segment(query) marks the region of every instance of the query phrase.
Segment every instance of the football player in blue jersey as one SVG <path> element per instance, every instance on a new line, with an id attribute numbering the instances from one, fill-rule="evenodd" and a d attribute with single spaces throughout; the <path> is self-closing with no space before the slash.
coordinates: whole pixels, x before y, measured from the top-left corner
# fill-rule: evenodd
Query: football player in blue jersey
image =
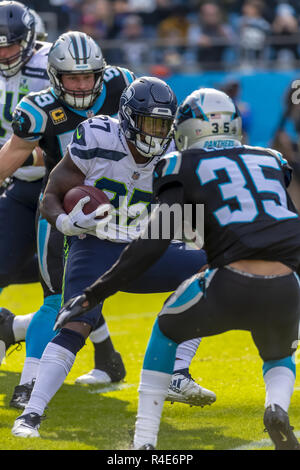
<path id="1" fill-rule="evenodd" d="M 42 181 L 45 171 L 42 152 L 39 147 L 33 146 L 23 163 L 22 167 L 9 172 L 10 177 L 0 189 L 1 196 L 0 201 L 0 290 L 11 284 L 20 284 L 38 281 L 38 262 L 36 254 L 36 242 L 35 217 L 39 195 L 42 185 Z M 36 36 L 37 30 L 33 12 L 21 3 L 13 1 L 2 1 L 0 5 L 0 87 L 1 91 L 0 104 L 0 147 L 4 147 L 13 133 L 12 126 L 12 112 L 18 103 L 27 93 L 37 91 L 50 85 L 47 73 L 47 57 L 51 44 L 37 41 Z M 25 338 L 25 333 L 33 314 L 16 316 L 3 307 L 0 311 L 0 340 L 6 347 Z"/>
<path id="2" fill-rule="evenodd" d="M 152 178 L 153 168 L 167 150 L 174 149 L 171 130 L 177 104 L 175 94 L 166 83 L 154 77 L 141 77 L 128 86 L 121 96 L 120 103 L 119 120 L 101 115 L 82 122 L 77 129 L 63 159 L 51 172 L 41 204 L 41 211 L 51 224 L 68 237 L 68 251 L 64 279 L 64 300 L 68 299 L 82 292 L 85 286 L 97 279 L 98 275 L 112 266 L 124 248 L 138 236 L 147 219 L 147 210 L 152 200 Z M 42 356 L 38 374 L 29 402 L 23 413 L 16 421 L 12 431 L 16 437 L 38 437 L 40 420 L 46 406 L 62 385 L 74 362 L 78 352 L 93 329 L 103 321 L 102 304 L 98 304 L 87 315 L 72 319 L 47 345 Z M 147 293 L 170 292 L 189 274 L 194 274 L 206 264 L 206 256 L 204 250 L 186 250 L 184 243 L 172 243 L 164 257 L 146 273 L 134 283 L 127 286 L 124 291 L 134 293 Z M 216 398 L 214 393 L 197 385 L 189 375 L 188 368 L 195 351 L 193 341 L 198 348 L 200 339 L 195 336 L 191 342 L 179 346 L 194 351 L 184 371 L 176 369 L 174 376 L 178 391 L 175 386 L 168 392 L 172 400 L 203 406 L 214 402 Z M 69 214 L 65 213 L 63 206 L 64 196 L 71 187 L 84 184 L 95 186 L 108 194 L 114 211 L 114 219 L 111 214 L 101 221 L 100 228 L 98 216 L 103 209 L 102 205 L 91 214 L 84 214 L 83 208 L 89 197 L 80 200 Z M 107 227 L 102 226 L 108 221 Z"/>
<path id="3" fill-rule="evenodd" d="M 186 203 L 205 205 L 205 246 L 209 268 L 191 277 L 181 284 L 165 303 L 155 322 L 145 356 L 139 388 L 139 401 L 134 440 L 134 449 L 155 449 L 163 405 L 173 368 L 177 345 L 197 335 L 212 336 L 231 330 L 245 330 L 250 332 L 263 364 L 263 376 L 266 390 L 264 424 L 277 450 L 300 450 L 300 445 L 289 422 L 288 410 L 294 387 L 296 367 L 293 355 L 297 348 L 300 313 L 299 278 L 296 273 L 300 264 L 300 218 L 286 189 L 290 176 L 290 169 L 280 153 L 272 149 L 242 145 L 241 140 L 242 129 L 240 116 L 233 101 L 222 91 L 202 88 L 190 94 L 178 108 L 174 123 L 175 138 L 178 151 L 170 153 L 160 160 L 154 170 L 153 189 L 159 205 L 151 217 L 144 233 L 125 248 L 117 263 L 92 285 L 85 289 L 84 294 L 71 299 L 60 312 L 56 325 L 60 328 L 76 319 L 86 318 L 96 304 L 140 278 L 166 253 L 185 216 L 177 227 L 173 221 L 169 234 L 164 231 L 160 216 L 164 206 L 183 208 Z M 160 234 L 155 239 L 151 233 Z"/>

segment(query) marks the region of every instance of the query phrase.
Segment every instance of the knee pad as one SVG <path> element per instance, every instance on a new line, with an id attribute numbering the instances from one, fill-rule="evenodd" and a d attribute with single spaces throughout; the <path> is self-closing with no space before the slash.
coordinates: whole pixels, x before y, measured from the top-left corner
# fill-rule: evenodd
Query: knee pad
<path id="1" fill-rule="evenodd" d="M 26 357 L 34 357 L 40 359 L 46 346 L 56 334 L 53 329 L 57 315 L 61 305 L 61 295 L 53 295 L 45 298 L 44 303 L 39 310 L 34 316 L 28 327 L 25 340 L 26 342 Z"/>
<path id="2" fill-rule="evenodd" d="M 52 343 L 57 344 L 73 353 L 75 355 L 77 354 L 79 350 L 83 347 L 85 343 L 85 339 L 83 335 L 78 332 L 71 330 L 67 328 L 62 328 L 52 341 Z"/>

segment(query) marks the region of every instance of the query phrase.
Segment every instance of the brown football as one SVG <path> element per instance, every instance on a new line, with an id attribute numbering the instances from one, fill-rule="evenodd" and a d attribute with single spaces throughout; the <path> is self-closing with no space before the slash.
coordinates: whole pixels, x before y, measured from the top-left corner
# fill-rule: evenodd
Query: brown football
<path id="1" fill-rule="evenodd" d="M 110 201 L 106 194 L 101 190 L 95 187 L 87 185 L 81 185 L 70 189 L 64 196 L 63 206 L 66 213 L 69 214 L 81 198 L 88 196 L 90 197 L 90 201 L 86 203 L 83 207 L 83 214 L 89 214 L 99 207 L 99 205 L 106 204 L 110 204 Z M 109 213 L 105 212 L 103 216 L 99 216 L 100 219 L 104 217 Z"/>

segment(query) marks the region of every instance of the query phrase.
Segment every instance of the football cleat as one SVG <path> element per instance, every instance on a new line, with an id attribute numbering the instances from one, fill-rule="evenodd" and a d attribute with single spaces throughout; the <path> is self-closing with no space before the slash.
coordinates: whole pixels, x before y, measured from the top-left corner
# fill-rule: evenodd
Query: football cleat
<path id="1" fill-rule="evenodd" d="M 30 383 L 26 383 L 21 385 L 17 385 L 14 390 L 14 392 L 11 400 L 9 406 L 12 407 L 19 409 L 24 409 L 28 403 L 34 386 L 35 380 L 34 378 Z"/>
<path id="2" fill-rule="evenodd" d="M 272 404 L 266 408 L 264 415 L 264 421 L 265 429 L 268 433 L 275 446 L 275 450 L 300 450 L 300 444 L 297 439 L 293 432 L 293 428 L 290 424 L 288 415 L 280 406 L 275 404 Z"/>
<path id="3" fill-rule="evenodd" d="M 178 402 L 187 404 L 191 406 L 199 406 L 203 407 L 206 405 L 210 405 L 216 401 L 216 397 L 215 393 L 209 390 L 202 387 L 193 380 L 187 369 L 183 369 L 173 374 L 171 381 L 165 401 L 170 401 L 171 403 Z"/>
<path id="4" fill-rule="evenodd" d="M 152 444 L 146 444 L 144 445 L 137 450 L 155 450 L 155 449 Z"/>
<path id="5" fill-rule="evenodd" d="M 41 437 L 38 431 L 42 417 L 36 413 L 33 412 L 28 414 L 22 415 L 16 419 L 14 425 L 12 429 L 12 433 L 14 436 L 26 438 L 29 437 Z"/>
<path id="6" fill-rule="evenodd" d="M 126 376 L 126 372 L 120 353 L 114 351 L 109 357 L 106 362 L 106 365 L 101 369 L 93 369 L 89 372 L 79 377 L 74 382 L 80 384 L 97 385 L 105 385 L 116 382 L 120 382 Z"/>
<path id="7" fill-rule="evenodd" d="M 6 352 L 11 345 L 15 344 L 15 339 L 12 326 L 14 321 L 15 315 L 7 309 L 3 308 L 0 308 L 0 365 L 5 356 Z"/>

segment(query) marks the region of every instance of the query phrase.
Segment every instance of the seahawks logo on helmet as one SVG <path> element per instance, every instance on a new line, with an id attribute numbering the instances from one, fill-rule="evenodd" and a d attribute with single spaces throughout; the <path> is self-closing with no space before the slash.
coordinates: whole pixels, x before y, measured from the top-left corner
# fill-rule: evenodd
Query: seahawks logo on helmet
<path id="1" fill-rule="evenodd" d="M 132 87 L 128 86 L 123 92 L 121 96 L 122 104 L 125 105 L 129 102 L 134 95 L 135 94 L 135 90 Z"/>
<path id="2" fill-rule="evenodd" d="M 34 23 L 34 18 L 32 14 L 31 14 L 29 10 L 26 10 L 23 15 L 22 17 L 22 21 L 25 26 L 29 29 L 31 28 Z"/>

